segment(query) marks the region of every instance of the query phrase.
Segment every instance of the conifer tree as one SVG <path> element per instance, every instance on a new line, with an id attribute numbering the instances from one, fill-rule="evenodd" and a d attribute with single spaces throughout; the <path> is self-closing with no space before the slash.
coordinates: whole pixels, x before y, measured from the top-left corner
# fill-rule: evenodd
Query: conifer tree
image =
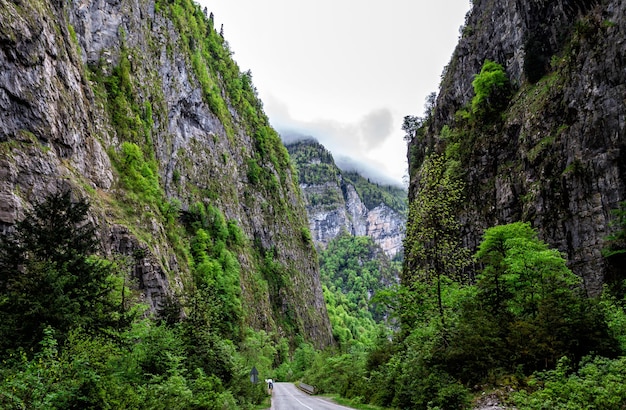
<path id="1" fill-rule="evenodd" d="M 22 348 L 27 349 L 36 347 L 47 327 L 54 329 L 56 336 L 61 342 L 71 329 L 80 327 L 87 331 L 91 331 L 109 327 L 115 324 L 112 313 L 122 308 L 109 298 L 113 283 L 109 279 L 113 268 L 109 262 L 91 256 L 98 250 L 94 225 L 86 219 L 90 205 L 83 199 L 73 200 L 69 191 L 52 195 L 34 206 L 16 226 L 14 232 L 0 240 L 0 313 L 2 317 L 0 325 L 0 350 L 5 352 L 9 349 Z"/>

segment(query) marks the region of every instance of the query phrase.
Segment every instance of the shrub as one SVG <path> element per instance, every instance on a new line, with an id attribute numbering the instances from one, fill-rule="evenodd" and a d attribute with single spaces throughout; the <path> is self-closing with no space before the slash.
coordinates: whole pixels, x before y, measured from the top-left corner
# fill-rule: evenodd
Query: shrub
<path id="1" fill-rule="evenodd" d="M 493 113 L 501 111 L 507 103 L 510 92 L 510 82 L 503 67 L 499 64 L 489 60 L 485 60 L 480 72 L 475 77 L 472 83 L 475 95 L 471 102 L 471 110 L 473 114 L 479 117 L 486 117 Z"/>

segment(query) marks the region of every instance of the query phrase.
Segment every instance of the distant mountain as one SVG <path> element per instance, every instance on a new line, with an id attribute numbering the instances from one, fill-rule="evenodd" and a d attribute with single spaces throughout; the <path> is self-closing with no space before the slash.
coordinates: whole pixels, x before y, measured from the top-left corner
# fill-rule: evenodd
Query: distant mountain
<path id="1" fill-rule="evenodd" d="M 324 249 L 328 243 L 343 232 L 356 236 L 369 236 L 392 258 L 401 253 L 407 210 L 407 193 L 402 188 L 391 186 L 383 186 L 372 182 L 355 171 L 344 172 L 337 166 L 331 153 L 322 144 L 311 138 L 288 143 L 286 147 L 298 170 L 299 184 L 304 196 L 309 219 L 309 224 L 314 243 Z"/>

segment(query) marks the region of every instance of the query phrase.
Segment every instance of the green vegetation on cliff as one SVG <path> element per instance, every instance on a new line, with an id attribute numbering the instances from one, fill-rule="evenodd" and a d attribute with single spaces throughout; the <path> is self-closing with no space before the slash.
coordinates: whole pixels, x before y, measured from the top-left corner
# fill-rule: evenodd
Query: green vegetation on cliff
<path id="1" fill-rule="evenodd" d="M 75 120 L 82 135 L 74 147 L 54 140 L 41 164 L 51 161 L 40 186 L 51 190 L 73 186 L 74 202 L 48 197 L 37 188 L 19 195 L 20 205 L 35 204 L 35 214 L 29 212 L 2 248 L 0 286 L 1 335 L 0 407 L 10 409 L 123 408 L 127 409 L 256 408 L 266 399 L 263 384 L 250 384 L 249 373 L 254 365 L 263 378 L 289 359 L 298 346 L 325 346 L 332 341 L 305 211 L 287 150 L 265 116 L 249 72 L 241 73 L 224 38 L 213 27 L 213 19 L 191 0 L 149 2 L 118 2 L 82 7 L 79 22 L 68 31 L 76 57 L 65 63 L 76 69 L 81 86 L 59 92 L 84 93 L 88 114 Z M 92 12 L 112 24 L 102 34 L 111 42 L 83 67 L 80 47 L 102 45 L 88 37 Z M 76 18 L 75 4 L 65 3 L 44 23 L 46 29 L 60 32 L 58 39 L 62 41 L 68 19 Z M 101 155 L 101 181 L 95 182 L 72 167 L 90 154 Z M 159 78 L 172 62 L 187 75 Z M 92 208 L 76 197 L 89 194 Z M 184 109 L 172 95 L 192 104 Z M 118 12 L 125 17 L 119 21 L 107 16 Z M 23 187 L 17 182 L 8 189 L 17 192 Z M 172 112 L 183 118 L 174 125 Z M 92 119 L 95 125 L 82 129 Z"/>
<path id="2" fill-rule="evenodd" d="M 353 184 L 359 196 L 365 205 L 370 210 L 382 204 L 386 205 L 401 215 L 406 215 L 407 207 L 406 190 L 400 187 L 389 185 L 382 185 L 373 182 L 369 179 L 362 176 L 359 172 L 353 171 L 342 171 L 342 175 Z"/>
<path id="3" fill-rule="evenodd" d="M 299 181 L 301 185 L 310 186 L 330 184 L 322 193 L 307 192 L 307 198 L 309 205 L 314 206 L 322 205 L 331 208 L 343 202 L 345 193 L 335 187 L 341 188 L 346 183 L 352 184 L 365 206 L 370 210 L 384 204 L 404 217 L 407 210 L 406 192 L 403 188 L 389 185 L 381 185 L 373 182 L 356 171 L 343 171 L 338 168 L 331 153 L 323 145 L 312 139 L 306 139 L 287 144 L 287 148 L 298 171 Z"/>
<path id="4" fill-rule="evenodd" d="M 626 397 L 614 380 L 620 380 L 623 370 L 623 359 L 613 359 L 623 351 L 626 332 L 623 302 L 606 296 L 603 300 L 592 300 L 582 294 L 579 279 L 567 267 L 561 254 L 538 239 L 535 231 L 525 222 L 488 228 L 475 258 L 480 267 L 474 282 L 444 271 L 437 277 L 418 275 L 403 278 L 402 284 L 388 300 L 398 300 L 395 311 L 403 325 L 401 332 L 391 336 L 381 328 L 365 346 L 350 343 L 351 349 L 344 353 L 317 353 L 309 360 L 310 364 L 303 377 L 323 391 L 340 394 L 355 402 L 402 409 L 453 408 L 470 408 L 470 398 L 478 393 L 475 386 L 489 389 L 508 385 L 520 393 L 506 395 L 508 402 L 520 408 L 544 408 L 541 403 L 567 403 L 566 408 L 579 408 L 587 403 L 599 403 L 600 398 L 607 401 L 607 408 L 618 408 Z M 607 391 L 594 398 L 590 383 L 605 382 Z M 347 326 L 337 320 L 339 330 Z M 446 320 L 441 319 L 442 306 Z"/>
<path id="5" fill-rule="evenodd" d="M 219 211 L 197 205 L 187 227 L 195 234 L 190 249 L 194 262 L 194 292 L 164 304 L 157 317 L 143 318 L 145 307 L 139 301 L 138 292 L 129 290 L 125 272 L 132 262 L 126 258 L 110 261 L 96 256 L 95 227 L 86 220 L 89 205 L 83 200 L 73 201 L 69 193 L 62 193 L 36 205 L 34 211 L 16 226 L 15 234 L 3 239 L 0 248 L 0 311 L 4 320 L 0 328 L 2 346 L 0 376 L 0 406 L 7 409 L 54 409 L 99 407 L 132 409 L 205 408 L 255 408 L 265 397 L 263 384 L 252 385 L 249 381 L 249 371 L 254 365 L 266 376 L 275 365 L 288 358 L 288 340 L 283 340 L 271 349 L 254 349 L 260 344 L 275 344 L 264 331 L 253 331 L 242 324 L 238 262 L 228 248 L 243 245 L 242 235 L 235 224 L 227 223 Z M 183 306 L 186 313 L 181 320 Z"/>

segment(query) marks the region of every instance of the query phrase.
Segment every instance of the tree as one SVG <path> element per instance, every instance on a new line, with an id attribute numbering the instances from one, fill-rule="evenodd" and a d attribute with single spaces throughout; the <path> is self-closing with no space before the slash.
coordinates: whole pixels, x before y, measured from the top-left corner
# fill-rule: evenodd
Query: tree
<path id="1" fill-rule="evenodd" d="M 434 154 L 427 158 L 420 171 L 418 196 L 411 202 L 404 246 L 405 254 L 405 264 L 402 280 L 403 285 L 412 288 L 419 282 L 434 284 L 436 288 L 437 305 L 442 325 L 445 327 L 445 319 L 442 292 L 443 276 L 455 281 L 463 281 L 462 272 L 469 262 L 469 254 L 467 249 L 461 246 L 458 233 L 459 227 L 457 212 L 461 202 L 464 185 L 458 176 L 448 168 L 448 164 L 444 155 Z"/>
<path id="2" fill-rule="evenodd" d="M 622 298 L 626 295 L 626 284 L 620 283 L 625 279 L 626 253 L 626 201 L 620 203 L 618 208 L 612 211 L 614 218 L 611 222 L 610 226 L 614 229 L 613 233 L 606 237 L 606 244 L 602 251 L 602 255 L 606 258 L 609 263 L 610 269 L 606 279 L 611 286 L 616 295 Z"/>
<path id="3" fill-rule="evenodd" d="M 124 306 L 114 303 L 110 295 L 114 285 L 111 275 L 114 270 L 113 264 L 93 256 L 97 250 L 94 225 L 86 219 L 90 205 L 83 199 L 73 200 L 70 190 L 62 193 L 54 194 L 34 206 L 32 211 L 27 211 L 24 219 L 17 223 L 14 232 L 0 240 L 0 312 L 2 316 L 0 327 L 0 351 L 17 348 L 36 349 L 46 327 L 54 329 L 56 337 L 62 342 L 72 328 L 81 327 L 88 331 L 100 330 L 119 324 L 112 313 L 120 313 Z"/>
<path id="4" fill-rule="evenodd" d="M 609 334 L 606 322 L 594 301 L 583 297 L 580 278 L 573 274 L 558 250 L 551 249 L 537 237 L 535 230 L 527 223 L 518 222 L 487 229 L 475 258 L 485 266 L 478 276 L 475 295 L 464 303 L 459 322 L 452 333 L 451 344 L 455 347 L 447 352 L 448 370 L 458 375 L 467 382 L 475 383 L 481 381 L 474 379 L 494 369 L 504 369 L 512 373 L 521 365 L 526 372 L 551 368 L 563 355 L 577 361 L 592 351 L 606 355 L 614 355 L 618 344 Z M 484 357 L 490 357 L 490 363 L 486 367 Z"/>
<path id="5" fill-rule="evenodd" d="M 475 77 L 472 83 L 475 95 L 471 102 L 471 109 L 473 114 L 486 117 L 493 113 L 499 112 L 507 102 L 510 92 L 510 83 L 507 75 L 502 65 L 486 59 L 480 71 Z"/>
<path id="6" fill-rule="evenodd" d="M 417 130 L 421 127 L 424 122 L 423 118 L 415 116 L 408 115 L 404 117 L 402 129 L 405 133 L 404 140 L 409 142 L 417 135 Z"/>

